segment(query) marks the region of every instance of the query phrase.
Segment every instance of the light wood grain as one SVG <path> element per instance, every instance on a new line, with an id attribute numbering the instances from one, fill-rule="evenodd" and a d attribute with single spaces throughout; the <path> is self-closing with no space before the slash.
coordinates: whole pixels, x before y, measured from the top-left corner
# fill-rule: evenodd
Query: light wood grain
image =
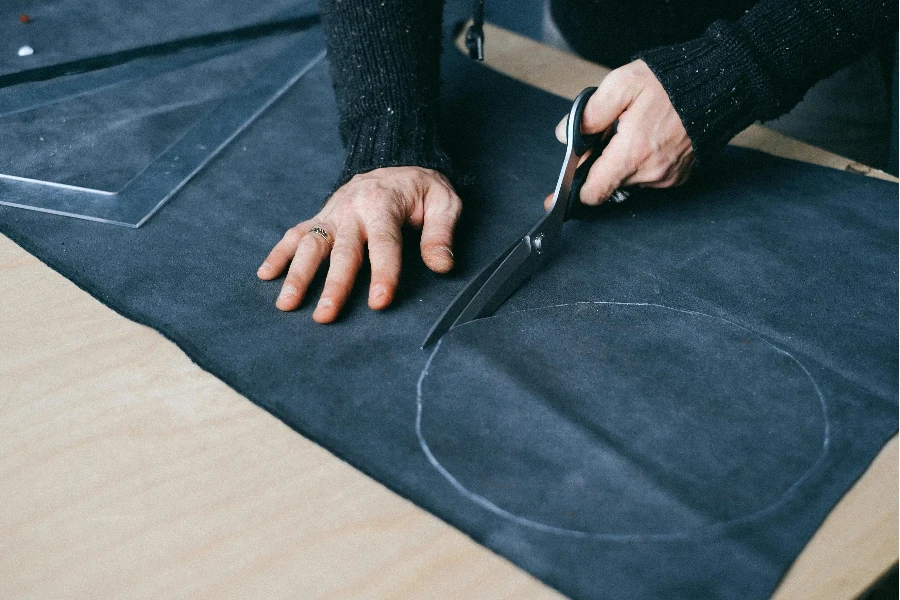
<path id="1" fill-rule="evenodd" d="M 0 235 L 0 599 L 59 598 L 324 598 L 557 598 L 558 594 L 455 530 L 309 442 L 202 370 L 159 334 L 114 313 Z"/>
<path id="2" fill-rule="evenodd" d="M 858 596 L 898 561 L 898 469 L 898 439 L 895 435 L 883 449 L 860 480 L 856 483 L 833 510 L 787 573 L 773 598 L 777 600 L 812 598 L 819 600 L 849 600 Z"/>
<path id="3" fill-rule="evenodd" d="M 68 598 L 365 599 L 417 598 L 550 599 L 560 595 L 439 520 L 392 493 L 292 431 L 198 367 L 160 334 L 118 316 L 0 235 L 0 599 Z M 895 439 L 829 517 L 783 583 L 776 598 L 850 599 L 897 557 L 897 444 Z M 526 74 L 559 67 L 557 51 L 528 45 L 517 36 L 491 30 L 491 56 L 507 51 Z M 574 96 L 583 86 L 581 77 L 595 77 L 597 66 L 563 55 Z"/>

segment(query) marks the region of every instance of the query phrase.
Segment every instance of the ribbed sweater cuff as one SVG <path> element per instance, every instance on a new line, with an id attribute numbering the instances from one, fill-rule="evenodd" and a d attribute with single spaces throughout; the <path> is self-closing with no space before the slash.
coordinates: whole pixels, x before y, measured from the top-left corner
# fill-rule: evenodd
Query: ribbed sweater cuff
<path id="1" fill-rule="evenodd" d="M 724 21 L 716 21 L 707 31 L 703 37 L 684 43 L 654 49 L 640 53 L 634 57 L 645 61 L 664 87 L 692 142 L 698 165 L 708 161 L 729 142 L 731 138 L 755 121 L 760 98 L 765 98 L 767 85 L 747 46 L 734 31 L 733 26 Z"/>
<path id="2" fill-rule="evenodd" d="M 384 167 L 401 166 L 416 166 L 434 169 L 450 177 L 451 173 L 451 162 L 440 146 L 435 119 L 429 115 L 416 112 L 402 115 L 389 109 L 386 114 L 356 120 L 344 135 L 347 154 L 344 168 L 335 186 L 335 190 L 357 174 Z"/>

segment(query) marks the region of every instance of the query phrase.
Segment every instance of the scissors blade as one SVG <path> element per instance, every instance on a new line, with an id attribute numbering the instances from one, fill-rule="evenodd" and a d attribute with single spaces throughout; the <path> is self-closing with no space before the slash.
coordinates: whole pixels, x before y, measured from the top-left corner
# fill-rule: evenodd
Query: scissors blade
<path id="1" fill-rule="evenodd" d="M 550 222 L 555 220 L 552 215 L 547 215 L 531 231 L 479 272 L 475 277 L 457 296 L 434 325 L 423 343 L 422 348 L 427 348 L 435 342 L 452 327 L 493 314 L 543 263 L 548 253 L 535 248 L 534 239 L 542 234 Z"/>
<path id="2" fill-rule="evenodd" d="M 430 346 L 453 326 L 460 315 L 481 289 L 484 284 L 513 251 L 522 243 L 521 239 L 500 254 L 489 264 L 482 269 L 456 296 L 432 327 L 422 345 L 423 349 Z"/>
<path id="3" fill-rule="evenodd" d="M 483 285 L 454 322 L 454 326 L 493 314 L 539 266 L 539 261 L 535 260 L 538 255 L 534 249 L 529 236 L 525 236 L 512 250 L 505 259 Z"/>
<path id="4" fill-rule="evenodd" d="M 576 98 L 568 116 L 566 153 L 548 213 L 530 232 L 478 273 L 474 279 L 462 290 L 433 326 L 422 345 L 423 349 L 431 345 L 452 327 L 492 314 L 527 279 L 540 267 L 547 257 L 561 242 L 563 223 L 569 218 L 588 170 L 614 131 L 589 135 L 582 133 L 581 128 L 583 113 L 588 100 L 597 88 L 586 88 Z M 579 170 L 579 160 L 590 150 L 594 151 L 584 162 L 583 169 Z"/>

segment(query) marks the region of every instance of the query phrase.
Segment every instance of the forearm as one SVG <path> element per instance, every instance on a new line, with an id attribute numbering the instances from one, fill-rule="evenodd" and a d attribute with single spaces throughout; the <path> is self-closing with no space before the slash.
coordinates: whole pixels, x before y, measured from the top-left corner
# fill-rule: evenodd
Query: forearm
<path id="1" fill-rule="evenodd" d="M 441 20 L 443 4 L 441 0 L 319 0 L 328 44 L 328 54 L 340 115 L 340 133 L 347 151 L 347 160 L 338 184 L 344 183 L 356 174 L 387 166 L 415 165 L 446 172 L 450 169 L 449 160 L 439 147 L 437 131 L 439 92 L 439 65 L 441 45 Z"/>
<path id="2" fill-rule="evenodd" d="M 699 39 L 638 54 L 651 68 L 665 88 L 681 118 L 701 162 L 709 158 L 736 134 L 754 121 L 774 118 L 789 111 L 815 82 L 831 74 L 872 48 L 885 36 L 896 30 L 897 1 L 847 0 L 763 0 L 734 23 L 717 21 Z"/>

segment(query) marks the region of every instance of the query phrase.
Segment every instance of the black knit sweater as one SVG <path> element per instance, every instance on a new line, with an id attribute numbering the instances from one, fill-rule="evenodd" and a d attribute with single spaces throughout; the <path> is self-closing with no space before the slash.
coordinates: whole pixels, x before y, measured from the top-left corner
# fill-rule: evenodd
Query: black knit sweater
<path id="1" fill-rule="evenodd" d="M 615 68 L 633 57 L 644 60 L 664 86 L 692 141 L 699 165 L 706 161 L 753 121 L 772 119 L 790 110 L 814 83 L 841 68 L 897 31 L 897 0 L 752 0 L 701 2 L 693 0 L 552 0 L 551 11 L 567 42 L 585 57 Z M 388 166 L 415 165 L 450 173 L 450 161 L 440 147 L 437 132 L 442 0 L 320 0 L 335 88 L 341 117 L 340 132 L 348 154 L 338 186 L 358 173 Z"/>

